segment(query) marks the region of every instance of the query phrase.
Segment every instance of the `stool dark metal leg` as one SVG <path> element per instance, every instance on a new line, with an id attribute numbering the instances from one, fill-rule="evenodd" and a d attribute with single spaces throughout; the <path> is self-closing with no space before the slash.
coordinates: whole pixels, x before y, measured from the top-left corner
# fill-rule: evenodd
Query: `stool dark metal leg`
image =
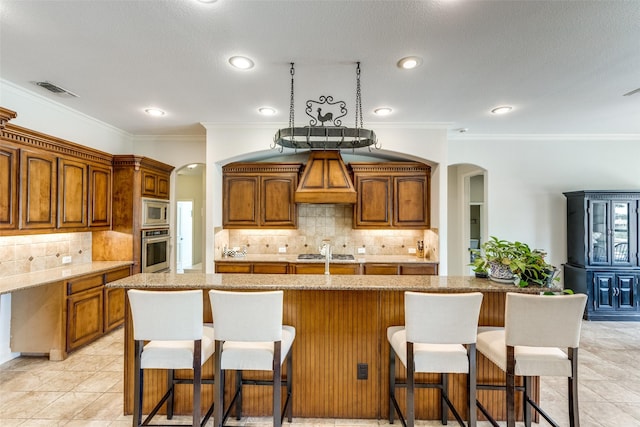
<path id="1" fill-rule="evenodd" d="M 445 399 L 448 389 L 448 383 L 449 375 L 446 373 L 442 373 L 441 376 L 441 391 L 440 389 L 441 397 L 440 401 L 441 407 L 441 422 L 443 425 L 447 425 L 448 417 L 448 407 L 447 403 Z"/>

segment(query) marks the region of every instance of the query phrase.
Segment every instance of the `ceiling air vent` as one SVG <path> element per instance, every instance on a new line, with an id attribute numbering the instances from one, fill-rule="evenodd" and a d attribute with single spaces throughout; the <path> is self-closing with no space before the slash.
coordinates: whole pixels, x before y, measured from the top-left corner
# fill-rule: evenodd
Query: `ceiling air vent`
<path id="1" fill-rule="evenodd" d="M 79 96 L 59 86 L 47 81 L 38 81 L 40 82 L 35 82 L 35 84 L 46 89 L 51 92 L 62 96 L 77 97 Z"/>
<path id="2" fill-rule="evenodd" d="M 636 89 L 624 94 L 623 96 L 629 96 L 633 95 L 637 93 L 640 93 L 640 88 L 639 88 L 637 89 Z"/>

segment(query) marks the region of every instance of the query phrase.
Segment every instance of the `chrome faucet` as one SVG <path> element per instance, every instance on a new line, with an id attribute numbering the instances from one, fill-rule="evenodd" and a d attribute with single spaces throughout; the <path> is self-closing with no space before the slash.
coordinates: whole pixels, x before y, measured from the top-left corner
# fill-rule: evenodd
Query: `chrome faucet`
<path id="1" fill-rule="evenodd" d="M 329 264 L 332 257 L 332 248 L 330 242 L 330 240 L 326 239 L 324 239 L 321 246 L 319 247 L 319 251 L 321 255 L 325 257 L 325 269 L 324 274 L 326 275 L 330 275 Z"/>

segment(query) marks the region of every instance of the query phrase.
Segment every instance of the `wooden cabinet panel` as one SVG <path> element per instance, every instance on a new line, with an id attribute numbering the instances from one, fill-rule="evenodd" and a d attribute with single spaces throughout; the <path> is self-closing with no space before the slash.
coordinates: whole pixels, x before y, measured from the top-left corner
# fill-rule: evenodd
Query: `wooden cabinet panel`
<path id="1" fill-rule="evenodd" d="M 119 326 L 124 322 L 125 298 L 125 290 L 122 288 L 104 288 L 104 324 L 103 328 L 105 333 L 111 331 Z"/>
<path id="2" fill-rule="evenodd" d="M 111 210 L 112 188 L 112 172 L 110 168 L 107 168 L 90 165 L 89 170 L 89 227 L 109 227 L 111 224 L 112 211 Z"/>
<path id="3" fill-rule="evenodd" d="M 294 199 L 298 182 L 298 172 L 301 164 L 257 163 L 233 163 L 223 168 L 223 228 L 295 228 L 297 224 L 297 206 Z"/>
<path id="4" fill-rule="evenodd" d="M 438 275 L 438 264 L 401 264 L 399 268 L 401 275 Z"/>
<path id="5" fill-rule="evenodd" d="M 87 198 L 88 194 L 87 177 L 88 166 L 84 163 L 60 158 L 58 162 L 58 228 L 66 228 L 87 227 Z"/>
<path id="6" fill-rule="evenodd" d="M 153 197 L 167 199 L 169 198 L 170 185 L 169 187 L 170 180 L 170 176 L 162 173 L 146 169 L 141 169 L 142 179 L 141 177 L 142 185 L 142 196 L 147 197 Z"/>
<path id="7" fill-rule="evenodd" d="M 261 211 L 260 222 L 260 226 L 279 227 L 289 227 L 297 225 L 297 205 L 293 203 L 297 182 L 297 175 L 292 174 L 284 176 L 271 176 L 261 177 L 260 198 Z"/>
<path id="8" fill-rule="evenodd" d="M 104 282 L 102 275 L 94 275 L 90 276 L 86 276 L 67 281 L 67 295 L 71 295 L 75 294 L 94 288 L 103 286 Z"/>
<path id="9" fill-rule="evenodd" d="M 256 176 L 242 176 L 240 177 L 224 177 L 223 182 L 223 227 L 229 228 L 238 227 L 258 227 L 258 216 L 257 207 L 259 204 L 259 178 Z"/>
<path id="10" fill-rule="evenodd" d="M 430 227 L 430 183 L 429 179 L 430 167 L 424 164 L 412 162 L 389 162 L 385 163 L 351 163 L 358 195 L 354 211 L 353 228 L 400 228 L 423 229 Z"/>
<path id="11" fill-rule="evenodd" d="M 5 230 L 18 228 L 18 149 L 8 145 L 0 143 L 0 229 Z"/>
<path id="12" fill-rule="evenodd" d="M 230 262 L 226 263 L 222 262 L 215 262 L 215 273 L 244 273 L 248 274 L 252 272 L 252 268 L 251 263 L 235 262 Z"/>
<path id="13" fill-rule="evenodd" d="M 309 263 L 300 263 L 296 264 L 290 264 L 291 274 L 324 274 L 325 268 L 325 264 Z M 359 264 L 344 264 L 330 263 L 329 270 L 330 274 L 353 275 L 359 274 L 360 266 Z"/>
<path id="14" fill-rule="evenodd" d="M 428 205 L 429 207 L 428 188 L 428 181 L 426 176 L 412 176 L 408 177 L 394 177 L 394 195 L 393 199 L 394 205 L 394 225 L 404 227 L 428 228 L 429 224 Z"/>
<path id="15" fill-rule="evenodd" d="M 57 176 L 56 157 L 50 154 L 21 149 L 20 171 L 21 201 L 21 229 L 51 229 L 55 227 L 56 210 Z"/>
<path id="16" fill-rule="evenodd" d="M 364 264 L 363 269 L 365 275 L 399 275 L 399 266 L 396 264 Z"/>
<path id="17" fill-rule="evenodd" d="M 67 352 L 75 349 L 94 340 L 103 334 L 103 290 L 102 287 L 73 295 L 67 298 Z"/>
<path id="18" fill-rule="evenodd" d="M 288 263 L 253 263 L 253 274 L 288 274 Z"/>
<path id="19" fill-rule="evenodd" d="M 356 176 L 355 181 L 358 196 L 354 213 L 355 216 L 354 227 L 387 227 L 391 225 L 392 216 L 391 212 L 392 190 L 390 177 L 362 176 Z"/>

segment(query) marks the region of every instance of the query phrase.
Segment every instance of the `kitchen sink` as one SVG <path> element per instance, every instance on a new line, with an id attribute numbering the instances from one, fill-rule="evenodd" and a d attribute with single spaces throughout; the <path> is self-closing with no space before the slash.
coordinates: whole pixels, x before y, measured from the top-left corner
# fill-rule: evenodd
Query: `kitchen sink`
<path id="1" fill-rule="evenodd" d="M 299 254 L 297 258 L 299 260 L 324 260 L 324 256 L 320 254 Z M 332 254 L 332 260 L 351 261 L 355 260 L 354 256 L 350 254 Z"/>

